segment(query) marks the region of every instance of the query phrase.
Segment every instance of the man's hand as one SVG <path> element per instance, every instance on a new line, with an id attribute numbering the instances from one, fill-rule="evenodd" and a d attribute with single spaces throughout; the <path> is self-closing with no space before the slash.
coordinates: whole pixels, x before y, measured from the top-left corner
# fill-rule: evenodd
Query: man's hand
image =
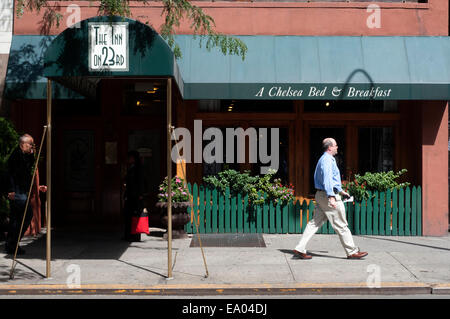
<path id="1" fill-rule="evenodd" d="M 8 194 L 8 199 L 10 200 L 14 200 L 15 196 L 15 192 L 11 192 L 9 193 Z"/>
<path id="2" fill-rule="evenodd" d="M 350 198 L 350 194 L 345 191 L 341 191 L 340 194 L 343 198 Z"/>
<path id="3" fill-rule="evenodd" d="M 44 193 L 47 192 L 47 186 L 42 185 L 40 186 L 39 187 L 39 191 Z"/>
<path id="4" fill-rule="evenodd" d="M 337 208 L 336 199 L 334 196 L 331 196 L 328 198 L 329 204 L 331 207 L 336 209 Z"/>

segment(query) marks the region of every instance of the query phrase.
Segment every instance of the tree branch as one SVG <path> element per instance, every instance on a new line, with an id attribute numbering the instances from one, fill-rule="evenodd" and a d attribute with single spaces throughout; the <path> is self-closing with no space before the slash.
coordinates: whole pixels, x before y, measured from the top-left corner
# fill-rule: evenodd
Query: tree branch
<path id="1" fill-rule="evenodd" d="M 180 22 L 185 18 L 192 23 L 190 27 L 194 34 L 200 36 L 200 46 L 201 48 L 206 38 L 206 48 L 209 52 L 213 47 L 218 47 L 224 55 L 238 55 L 244 60 L 248 49 L 244 42 L 239 38 L 222 34 L 215 31 L 215 26 L 214 19 L 210 16 L 204 13 L 201 8 L 191 4 L 188 0 L 162 0 L 163 6 L 162 16 L 165 16 L 165 21 L 160 28 L 160 34 L 167 42 L 169 46 L 173 51 L 176 58 L 178 59 L 182 57 L 181 49 L 175 40 L 175 29 L 180 26 Z M 45 7 L 45 12 L 42 25 L 41 32 L 48 32 L 53 25 L 59 26 L 62 15 L 56 9 L 48 4 L 48 0 L 17 0 L 16 15 L 20 18 L 26 10 L 31 12 L 35 11 L 39 13 L 41 9 Z M 112 16 L 114 15 L 127 17 L 131 17 L 131 13 L 129 5 L 129 0 L 100 0 L 100 4 L 98 12 L 99 15 Z M 149 0 L 142 0 L 143 4 L 147 4 Z"/>

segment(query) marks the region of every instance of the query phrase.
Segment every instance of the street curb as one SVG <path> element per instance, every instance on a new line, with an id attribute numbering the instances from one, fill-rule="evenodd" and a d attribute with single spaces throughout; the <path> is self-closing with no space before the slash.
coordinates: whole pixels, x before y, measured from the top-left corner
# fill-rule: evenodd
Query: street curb
<path id="1" fill-rule="evenodd" d="M 432 287 L 432 294 L 439 295 L 450 295 L 450 284 L 437 284 Z"/>
<path id="2" fill-rule="evenodd" d="M 450 286 L 434 287 L 421 283 L 383 284 L 377 288 L 370 288 L 366 285 L 358 284 L 331 284 L 307 284 L 285 285 L 273 285 L 269 284 L 257 285 L 159 285 L 152 286 L 106 285 L 85 285 L 75 288 L 69 288 L 65 285 L 15 285 L 0 287 L 0 295 L 131 295 L 180 296 L 186 295 L 193 296 L 248 295 L 394 295 L 439 294 L 450 294 Z"/>

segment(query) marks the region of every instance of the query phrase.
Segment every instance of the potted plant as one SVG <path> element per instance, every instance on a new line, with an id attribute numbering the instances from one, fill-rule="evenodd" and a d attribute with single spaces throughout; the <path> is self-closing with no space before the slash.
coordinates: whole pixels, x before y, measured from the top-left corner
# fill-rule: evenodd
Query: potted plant
<path id="1" fill-rule="evenodd" d="M 171 179 L 172 197 L 172 238 L 183 238 L 187 237 L 184 227 L 185 224 L 190 221 L 190 215 L 187 210 L 190 205 L 189 196 L 189 192 L 183 179 L 177 176 L 176 176 Z M 158 202 L 155 206 L 160 210 L 161 222 L 167 228 L 168 214 L 167 210 L 168 206 L 168 178 L 166 177 L 159 187 Z M 163 237 L 167 239 L 167 232 Z"/>

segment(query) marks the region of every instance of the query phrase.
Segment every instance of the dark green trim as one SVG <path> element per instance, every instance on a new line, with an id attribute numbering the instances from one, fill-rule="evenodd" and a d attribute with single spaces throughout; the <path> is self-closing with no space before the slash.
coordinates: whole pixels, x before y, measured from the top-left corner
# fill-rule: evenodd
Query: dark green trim
<path id="1" fill-rule="evenodd" d="M 236 99 L 267 100 L 271 99 L 276 100 L 386 100 L 445 100 L 450 99 L 450 84 L 372 84 L 351 83 L 347 84 L 331 83 L 324 84 L 312 83 L 293 84 L 291 83 L 272 83 L 252 84 L 246 83 L 242 84 L 236 83 L 185 83 L 185 99 L 199 100 L 202 99 Z"/>

